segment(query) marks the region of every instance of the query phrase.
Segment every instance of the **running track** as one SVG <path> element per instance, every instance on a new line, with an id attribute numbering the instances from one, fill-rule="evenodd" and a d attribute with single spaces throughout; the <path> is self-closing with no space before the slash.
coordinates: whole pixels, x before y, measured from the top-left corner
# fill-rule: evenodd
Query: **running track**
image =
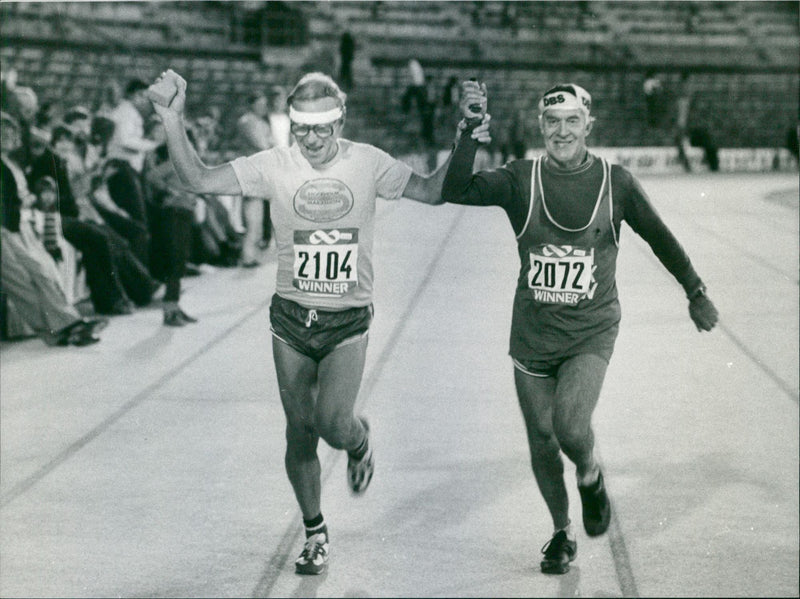
<path id="1" fill-rule="evenodd" d="M 301 547 L 300 517 L 283 470 L 283 415 L 277 395 L 268 330 L 268 303 L 274 287 L 275 258 L 259 270 L 221 269 L 186 281 L 185 308 L 202 321 L 175 331 L 162 326 L 158 306 L 112 320 L 100 344 L 86 348 L 47 348 L 37 339 L 0 345 L 0 597 L 189 597 L 798 596 L 798 186 L 797 173 L 643 178 L 657 208 L 691 256 L 722 316 L 716 331 L 699 335 L 690 321 L 682 291 L 628 227 L 623 228 L 618 277 L 623 313 L 622 329 L 595 417 L 598 446 L 615 512 L 608 535 L 590 540 L 582 530 L 573 467 L 567 466 L 573 520 L 578 524 L 578 557 L 569 574 L 557 578 L 539 573 L 540 549 L 552 531 L 530 470 L 522 421 L 516 405 L 507 342 L 517 258 L 512 231 L 500 209 L 429 207 L 407 201 L 379 203 L 376 243 L 376 314 L 358 409 L 370 418 L 378 466 L 367 495 L 352 499 L 345 484 L 346 458 L 322 445 L 323 507 L 332 537 L 330 570 L 321 577 L 297 577 L 292 563 Z"/>

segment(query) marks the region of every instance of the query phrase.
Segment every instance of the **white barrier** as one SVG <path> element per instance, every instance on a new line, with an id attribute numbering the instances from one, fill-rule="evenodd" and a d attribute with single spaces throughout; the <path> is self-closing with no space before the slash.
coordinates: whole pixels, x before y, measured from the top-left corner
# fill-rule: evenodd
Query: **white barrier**
<path id="1" fill-rule="evenodd" d="M 686 172 L 678 157 L 677 147 L 589 147 L 591 152 L 612 162 L 623 166 L 635 174 L 680 174 Z M 718 150 L 719 172 L 763 172 L 780 171 L 789 172 L 798 170 L 798 163 L 786 148 L 723 148 Z M 709 172 L 709 166 L 703 161 L 704 151 L 700 148 L 692 147 L 686 152 L 693 172 Z M 418 172 L 428 172 L 428 156 L 423 153 L 416 153 L 399 157 Z M 476 170 L 501 166 L 501 158 L 498 153 L 492 158 L 484 151 L 476 161 Z M 527 150 L 525 158 L 530 159 L 545 153 L 543 148 L 532 148 Z M 440 150 L 437 156 L 437 164 L 441 165 L 449 155 L 449 150 Z"/>
<path id="2" fill-rule="evenodd" d="M 623 166 L 636 174 L 661 174 L 684 173 L 685 169 L 679 161 L 677 147 L 642 147 L 620 148 L 599 147 L 590 149 L 590 151 L 612 162 Z M 718 150 L 719 172 L 754 172 L 789 171 L 797 169 L 797 163 L 786 148 L 722 148 Z M 708 172 L 710 167 L 703 161 L 704 151 L 700 148 L 692 147 L 686 152 L 693 172 Z"/>

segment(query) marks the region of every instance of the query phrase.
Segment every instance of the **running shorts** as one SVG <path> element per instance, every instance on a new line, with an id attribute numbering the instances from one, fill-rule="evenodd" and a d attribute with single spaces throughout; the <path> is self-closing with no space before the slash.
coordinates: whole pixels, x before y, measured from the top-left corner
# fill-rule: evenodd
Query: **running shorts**
<path id="1" fill-rule="evenodd" d="M 359 340 L 367 335 L 374 311 L 372 305 L 336 311 L 329 311 L 318 309 L 310 309 L 274 294 L 271 301 L 270 312 L 271 331 L 274 336 L 300 353 L 309 357 L 318 362 L 339 347 Z"/>
<path id="2" fill-rule="evenodd" d="M 619 330 L 619 323 L 615 324 L 607 329 L 571 345 L 567 347 L 561 352 L 552 352 L 548 355 L 540 355 L 535 357 L 515 355 L 510 352 L 515 368 L 529 375 L 539 377 L 555 377 L 562 363 L 572 357 L 582 354 L 594 354 L 609 362 L 613 353 L 615 343 Z"/>

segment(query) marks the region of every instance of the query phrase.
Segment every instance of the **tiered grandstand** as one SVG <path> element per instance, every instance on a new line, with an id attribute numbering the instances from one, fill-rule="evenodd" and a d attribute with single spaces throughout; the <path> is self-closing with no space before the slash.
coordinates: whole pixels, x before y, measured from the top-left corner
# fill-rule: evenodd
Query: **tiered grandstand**
<path id="1" fill-rule="evenodd" d="M 303 70 L 314 69 L 335 73 L 340 35 L 347 30 L 356 38 L 355 87 L 350 93 L 348 135 L 397 152 L 414 148 L 416 125 L 400 110 L 400 99 L 409 82 L 408 59 L 416 58 L 441 89 L 447 77 L 477 77 L 488 84 L 495 129 L 501 133 L 514 112 L 527 107 L 551 83 L 566 80 L 578 81 L 593 93 L 599 125 L 593 135 L 597 146 L 647 146 L 672 144 L 670 129 L 654 130 L 645 124 L 642 85 L 648 69 L 658 72 L 667 90 L 675 89 L 681 73 L 691 74 L 694 93 L 691 121 L 710 130 L 720 147 L 777 147 L 785 144 L 787 130 L 797 124 L 800 35 L 797 2 L 588 1 L 584 2 L 336 1 L 304 2 L 0 2 L 0 28 L 3 69 L 17 68 L 21 82 L 37 90 L 42 101 L 99 103 L 105 81 L 136 76 L 149 80 L 169 65 L 188 79 L 193 106 L 216 104 L 231 118 L 235 117 L 248 90 L 276 83 L 290 85 Z M 451 129 L 438 131 L 442 145 L 449 145 Z"/>

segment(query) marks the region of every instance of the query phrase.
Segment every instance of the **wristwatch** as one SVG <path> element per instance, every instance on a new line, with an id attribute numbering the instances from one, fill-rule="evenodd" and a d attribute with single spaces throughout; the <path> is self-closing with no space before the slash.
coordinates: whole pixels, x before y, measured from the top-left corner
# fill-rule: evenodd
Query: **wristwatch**
<path id="1" fill-rule="evenodd" d="M 705 297 L 707 289 L 705 285 L 701 284 L 692 294 L 688 296 L 690 302 L 701 297 Z"/>

